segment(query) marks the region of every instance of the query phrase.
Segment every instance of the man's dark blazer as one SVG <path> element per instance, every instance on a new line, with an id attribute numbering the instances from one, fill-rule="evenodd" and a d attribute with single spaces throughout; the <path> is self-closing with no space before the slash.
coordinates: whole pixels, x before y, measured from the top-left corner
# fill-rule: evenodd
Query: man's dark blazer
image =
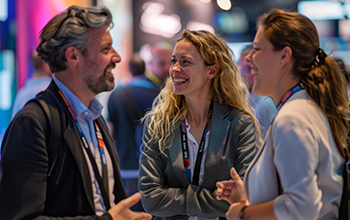
<path id="1" fill-rule="evenodd" d="M 30 219 L 53 219 L 62 217 L 58 219 L 112 219 L 108 212 L 100 217 L 95 215 L 92 186 L 89 170 L 83 150 L 79 133 L 66 105 L 59 94 L 57 85 L 52 81 L 47 90 L 38 95 L 48 104 L 49 108 L 55 108 L 64 109 L 59 112 L 62 130 L 58 151 L 54 152 L 49 149 L 52 132 L 48 118 L 40 105 L 36 102 L 31 101 L 17 114 L 11 122 L 5 134 L 2 145 L 1 171 L 2 175 L 0 182 L 0 212 L 1 220 Z M 127 197 L 121 180 L 119 168 L 119 160 L 112 137 L 109 134 L 105 121 L 101 115 L 97 121 L 113 164 L 115 183 L 114 191 L 115 199 L 115 204 Z"/>

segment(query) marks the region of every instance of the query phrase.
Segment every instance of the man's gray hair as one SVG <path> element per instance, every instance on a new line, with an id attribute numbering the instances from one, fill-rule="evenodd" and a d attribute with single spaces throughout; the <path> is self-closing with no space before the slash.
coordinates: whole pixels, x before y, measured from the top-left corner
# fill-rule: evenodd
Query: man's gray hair
<path id="1" fill-rule="evenodd" d="M 67 68 L 65 62 L 66 62 L 65 53 L 66 49 L 70 46 L 74 46 L 85 55 L 87 52 L 87 47 L 90 37 L 88 30 L 88 28 L 97 28 L 105 26 L 109 29 L 113 28 L 112 16 L 110 12 L 107 8 L 99 6 L 97 7 L 85 7 L 71 6 L 65 11 L 52 18 L 41 31 L 40 36 L 40 43 L 36 49 L 39 55 L 45 62 L 49 64 L 52 73 L 63 71 Z"/>

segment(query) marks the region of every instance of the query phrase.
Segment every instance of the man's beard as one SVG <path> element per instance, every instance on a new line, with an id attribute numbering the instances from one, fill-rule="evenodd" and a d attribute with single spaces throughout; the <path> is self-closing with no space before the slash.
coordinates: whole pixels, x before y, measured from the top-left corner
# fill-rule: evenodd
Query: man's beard
<path id="1" fill-rule="evenodd" d="M 107 91 L 111 91 L 115 86 L 114 77 L 107 77 L 106 74 L 106 70 L 109 66 L 106 67 L 103 74 L 97 78 L 96 79 L 96 75 L 95 70 L 97 69 L 97 65 L 93 62 L 90 61 L 85 70 L 83 76 L 86 83 L 88 87 L 93 93 L 97 94 L 101 92 Z"/>

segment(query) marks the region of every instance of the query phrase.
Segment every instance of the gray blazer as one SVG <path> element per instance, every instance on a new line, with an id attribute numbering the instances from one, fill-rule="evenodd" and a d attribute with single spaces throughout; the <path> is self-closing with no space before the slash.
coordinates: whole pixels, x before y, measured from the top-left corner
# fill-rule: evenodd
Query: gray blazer
<path id="1" fill-rule="evenodd" d="M 197 216 L 203 218 L 213 218 L 220 217 L 224 218 L 229 207 L 229 203 L 225 201 L 216 199 L 216 182 L 230 179 L 230 169 L 234 166 L 242 179 L 247 168 L 257 152 L 255 142 L 256 132 L 252 118 L 238 109 L 231 106 L 219 105 L 214 102 L 208 149 L 205 161 L 204 177 L 202 186 L 193 185 L 188 182 L 184 170 L 181 140 L 181 129 L 180 124 L 177 125 L 172 140 L 172 146 L 162 153 L 160 151 L 157 143 L 152 143 L 144 149 L 140 159 L 139 184 L 139 190 L 142 195 L 142 203 L 146 212 L 159 217 L 164 217 L 159 219 L 186 219 L 190 216 Z M 147 141 L 149 136 L 148 129 L 150 120 L 150 116 L 145 123 L 143 139 Z M 170 188 L 163 188 L 164 184 Z"/>

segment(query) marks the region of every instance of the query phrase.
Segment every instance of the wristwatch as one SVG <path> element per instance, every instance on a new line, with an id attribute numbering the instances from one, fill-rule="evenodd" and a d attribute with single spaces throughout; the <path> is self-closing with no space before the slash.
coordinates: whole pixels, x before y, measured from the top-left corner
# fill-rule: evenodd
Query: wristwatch
<path id="1" fill-rule="evenodd" d="M 238 220 L 245 220 L 243 218 L 244 214 L 244 210 L 249 206 L 246 205 L 242 207 L 240 211 L 238 216 Z"/>

